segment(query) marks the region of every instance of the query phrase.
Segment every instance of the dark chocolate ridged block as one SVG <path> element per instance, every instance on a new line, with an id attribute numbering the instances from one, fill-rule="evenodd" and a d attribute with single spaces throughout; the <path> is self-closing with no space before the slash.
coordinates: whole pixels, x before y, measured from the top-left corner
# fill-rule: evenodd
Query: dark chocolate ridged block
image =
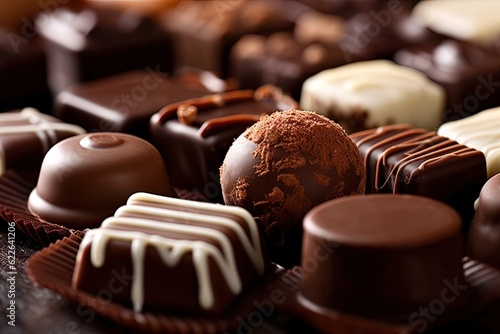
<path id="1" fill-rule="evenodd" d="M 231 87 L 227 83 L 217 78 L 209 72 L 193 71 L 171 76 L 150 69 L 126 72 L 110 77 L 80 84 L 69 88 L 58 94 L 55 103 L 55 114 L 63 120 L 80 125 L 90 132 L 124 132 L 144 138 L 149 138 L 149 118 L 166 105 L 187 99 L 193 98 L 224 91 Z"/>
<path id="2" fill-rule="evenodd" d="M 32 108 L 26 108 L 20 111 L 7 112 L 0 114 L 0 176 L 8 169 L 18 169 L 35 168 L 41 164 L 44 157 L 47 152 L 53 145 L 62 140 L 72 136 L 85 133 L 85 130 L 75 125 L 65 123 L 49 115 L 43 114 Z"/>
<path id="3" fill-rule="evenodd" d="M 126 272 L 129 279 L 124 286 L 111 292 L 115 301 L 131 304 L 136 313 L 145 309 L 158 308 L 179 312 L 217 314 L 227 309 L 236 298 L 265 274 L 270 265 L 261 241 L 257 225 L 249 213 L 241 208 L 176 199 L 138 192 L 130 197 L 126 205 L 117 210 L 114 216 L 105 220 L 100 228 L 89 231 L 80 246 L 73 278 L 73 288 L 96 294 L 107 287 L 115 272 Z"/>
<path id="4" fill-rule="evenodd" d="M 468 255 L 472 258 L 500 269 L 500 173 L 490 179 L 482 188 L 477 204 L 477 208 L 468 236 Z"/>
<path id="5" fill-rule="evenodd" d="M 170 185 L 166 169 L 160 154 L 151 144 L 135 136 L 118 133 L 95 133 L 69 138 L 55 145 L 46 155 L 43 161 L 37 185 L 30 195 L 28 202 L 28 207 L 34 214 L 51 223 L 58 224 L 71 228 L 80 229 L 90 228 L 99 226 L 102 221 L 113 214 L 115 210 L 126 202 L 129 196 L 140 191 L 145 191 L 161 195 L 176 196 Z"/>
<path id="6" fill-rule="evenodd" d="M 467 230 L 474 213 L 473 204 L 479 194 L 481 187 L 487 181 L 486 170 L 486 161 L 483 153 L 472 148 L 467 147 L 447 138 L 438 135 L 434 132 L 405 125 L 395 125 L 382 127 L 352 134 L 351 138 L 357 145 L 365 161 L 367 176 L 366 193 L 396 193 L 417 195 L 429 197 L 451 205 L 462 215 L 465 230 Z"/>
<path id="7" fill-rule="evenodd" d="M 420 332 L 446 318 L 446 313 L 453 312 L 467 304 L 471 295 L 466 283 L 462 266 L 463 244 L 460 232 L 461 228 L 459 215 L 449 206 L 434 200 L 417 196 L 377 194 L 342 198 L 325 203 L 311 210 L 304 219 L 304 238 L 302 252 L 302 265 L 306 272 L 299 293 L 299 300 L 304 306 L 317 312 L 339 316 L 343 313 L 369 318 L 415 326 Z M 421 312 L 437 301 L 444 306 L 437 315 L 433 313 L 434 322 L 428 321 Z"/>
<path id="8" fill-rule="evenodd" d="M 249 126 L 257 122 L 262 115 L 271 113 L 278 110 L 292 109 L 298 107 L 297 103 L 292 99 L 283 95 L 278 88 L 270 86 L 264 86 L 254 91 L 236 91 L 206 96 L 201 98 L 187 100 L 166 106 L 151 118 L 151 132 L 153 141 L 165 160 L 173 186 L 183 189 L 192 189 L 201 193 L 211 201 L 222 202 L 222 194 L 220 189 L 219 170 L 227 151 L 235 138 L 239 136 Z"/>

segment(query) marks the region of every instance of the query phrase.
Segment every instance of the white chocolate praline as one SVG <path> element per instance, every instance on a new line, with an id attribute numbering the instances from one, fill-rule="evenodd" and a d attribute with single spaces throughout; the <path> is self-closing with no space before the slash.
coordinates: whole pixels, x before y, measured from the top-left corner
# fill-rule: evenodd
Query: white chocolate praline
<path id="1" fill-rule="evenodd" d="M 441 123 L 446 98 L 444 89 L 439 85 L 431 81 L 422 73 L 386 60 L 376 60 L 372 61 L 360 62 L 322 71 L 306 80 L 303 85 L 300 105 L 302 109 L 315 111 L 329 117 L 332 109 L 343 119 L 347 119 L 357 111 L 361 110 L 367 113 L 365 123 L 365 128 L 373 128 L 389 124 L 408 123 L 416 127 L 435 130 Z"/>
<path id="2" fill-rule="evenodd" d="M 214 295 L 210 277 L 209 258 L 213 259 L 222 274 L 229 289 L 235 295 L 241 292 L 242 285 L 237 266 L 234 249 L 228 236 L 220 231 L 206 226 L 208 225 L 229 227 L 237 236 L 239 241 L 254 265 L 258 273 L 262 275 L 265 268 L 258 228 L 255 221 L 247 211 L 241 208 L 207 203 L 201 203 L 144 193 L 136 193 L 130 197 L 126 205 L 117 210 L 114 217 L 110 217 L 103 222 L 100 228 L 89 231 L 82 240 L 77 257 L 77 263 L 79 263 L 87 245 L 92 244 L 90 257 L 92 265 L 97 268 L 101 267 L 105 261 L 107 244 L 111 240 L 122 240 L 130 242 L 133 276 L 131 299 L 135 311 L 140 313 L 144 304 L 144 265 L 147 246 L 154 246 L 166 266 L 175 267 L 185 253 L 191 253 L 199 285 L 199 305 L 204 309 L 210 309 L 214 304 Z M 162 236 L 138 231 L 145 228 L 164 232 L 181 233 L 194 236 L 193 240 L 172 239 Z M 220 245 L 220 249 L 209 243 L 201 240 L 196 240 L 196 236 L 213 240 L 216 244 Z M 232 216 L 246 224 L 249 232 L 247 234 L 239 221 L 227 218 Z M 138 228 L 137 232 L 120 230 L 115 227 Z M 167 222 L 161 219 L 180 222 L 179 223 Z M 193 209 L 200 213 L 188 212 Z M 176 206 L 176 210 L 169 209 Z M 74 281 L 78 274 L 73 277 Z"/>
<path id="3" fill-rule="evenodd" d="M 31 133 L 36 135 L 40 142 L 42 148 L 45 153 L 54 145 L 58 142 L 57 131 L 63 131 L 71 133 L 75 135 L 87 133 L 84 129 L 78 126 L 61 122 L 56 118 L 40 113 L 37 109 L 31 108 L 25 108 L 19 112 L 5 113 L 0 114 L 0 136 L 7 135 Z M 2 146 L 0 144 L 0 176 L 5 173 L 7 168 L 5 158 L 5 153 Z"/>
<path id="4" fill-rule="evenodd" d="M 430 29 L 438 33 L 457 39 L 481 44 L 486 43 L 500 36 L 500 21 L 497 16 L 500 12 L 500 1 L 496 0 L 434 0 L 432 1 L 422 1 L 413 10 L 412 15 L 418 20 L 424 23 Z"/>
<path id="5" fill-rule="evenodd" d="M 483 152 L 485 156 L 487 164 L 488 177 L 492 177 L 496 174 L 500 173 L 500 107 L 482 111 L 475 115 L 459 120 L 442 124 L 438 130 L 438 134 L 456 141 L 461 144 L 471 147 Z"/>

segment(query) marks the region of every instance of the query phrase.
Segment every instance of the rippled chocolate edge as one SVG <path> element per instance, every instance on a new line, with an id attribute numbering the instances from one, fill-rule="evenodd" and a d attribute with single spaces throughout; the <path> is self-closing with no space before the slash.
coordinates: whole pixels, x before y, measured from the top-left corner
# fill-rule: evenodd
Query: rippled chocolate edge
<path id="1" fill-rule="evenodd" d="M 34 170 L 14 171 L 10 170 L 0 177 L 0 219 L 9 222 L 14 222 L 17 230 L 21 232 L 42 246 L 46 246 L 56 241 L 74 234 L 82 236 L 82 231 L 70 229 L 60 225 L 49 223 L 33 215 L 29 210 L 27 206 L 27 202 L 30 192 L 35 188 L 38 177 L 39 170 Z"/>
<path id="2" fill-rule="evenodd" d="M 87 307 L 100 315 L 113 321 L 122 326 L 135 331 L 162 333 L 177 333 L 186 334 L 195 333 L 212 334 L 223 333 L 236 328 L 240 317 L 245 318 L 255 310 L 252 301 L 264 298 L 269 294 L 268 290 L 274 286 L 273 282 L 285 271 L 279 267 L 275 265 L 274 273 L 267 277 L 264 281 L 242 295 L 235 304 L 226 313 L 216 317 L 204 317 L 163 312 L 147 311 L 138 314 L 125 305 L 101 299 L 96 296 L 72 288 L 71 283 L 77 254 L 82 237 L 75 234 L 56 242 L 33 256 L 29 261 L 26 268 L 29 278 L 40 286 L 51 290 L 76 303 Z"/>

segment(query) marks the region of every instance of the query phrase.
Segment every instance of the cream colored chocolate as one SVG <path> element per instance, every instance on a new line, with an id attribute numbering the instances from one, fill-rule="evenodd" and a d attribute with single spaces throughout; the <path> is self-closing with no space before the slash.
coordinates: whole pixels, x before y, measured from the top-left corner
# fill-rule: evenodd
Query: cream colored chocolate
<path id="1" fill-rule="evenodd" d="M 456 141 L 461 144 L 477 149 L 485 154 L 487 165 L 488 177 L 492 177 L 496 174 L 500 173 L 500 107 L 483 111 L 475 115 L 459 120 L 442 124 L 438 130 L 438 134 Z"/>
<path id="2" fill-rule="evenodd" d="M 302 109 L 312 110 L 329 117 L 341 124 L 348 132 L 352 132 L 384 125 L 402 123 L 408 123 L 416 127 L 431 129 L 436 129 L 441 122 L 445 99 L 445 93 L 442 87 L 432 82 L 423 74 L 415 70 L 407 68 L 385 60 L 375 60 L 350 64 L 337 68 L 326 70 L 306 80 L 303 86 L 300 104 Z"/>
<path id="3" fill-rule="evenodd" d="M 25 108 L 19 112 L 5 113 L 0 114 L 0 136 L 14 135 L 33 134 L 38 138 L 40 146 L 45 154 L 54 144 L 61 140 L 56 132 L 61 131 L 75 135 L 87 133 L 84 129 L 78 126 L 61 122 L 55 118 L 41 113 L 37 110 L 33 108 Z M 0 175 L 4 174 L 7 168 L 7 165 L 4 148 L 0 141 Z M 18 148 L 23 150 L 23 147 Z"/>
<path id="4" fill-rule="evenodd" d="M 131 300 L 135 311 L 140 312 L 144 305 L 144 271 L 147 246 L 151 246 L 155 248 L 166 266 L 175 267 L 186 253 L 192 254 L 192 259 L 197 277 L 199 294 L 198 298 L 200 306 L 204 309 L 210 309 L 214 303 L 214 294 L 210 274 L 210 259 L 217 265 L 230 291 L 235 295 L 242 291 L 242 279 L 238 271 L 235 251 L 228 235 L 210 226 L 223 226 L 233 231 L 258 272 L 263 275 L 265 267 L 257 225 L 248 212 L 240 208 L 207 203 L 200 203 L 143 193 L 138 193 L 131 196 L 126 205 L 117 210 L 114 217 L 110 217 L 103 222 L 100 228 L 89 231 L 85 236 L 81 244 L 77 258 L 77 265 L 80 261 L 85 248 L 92 243 L 90 256 L 92 265 L 97 268 L 102 267 L 105 262 L 107 245 L 112 240 L 130 241 L 133 277 L 131 293 Z M 192 237 L 186 239 L 165 237 L 168 233 L 179 234 Z M 163 236 L 148 233 L 144 230 L 162 232 Z M 241 220 L 245 223 L 249 233 L 241 226 Z M 73 278 L 74 284 L 78 276 L 76 272 Z M 213 246 L 220 244 L 220 248 Z"/>
<path id="5" fill-rule="evenodd" d="M 496 0 L 435 0 L 431 1 L 422 1 L 414 9 L 413 14 L 416 19 L 424 23 L 427 27 L 436 32 L 456 39 L 463 40 L 475 43 L 486 43 L 500 36 L 500 21 L 497 16 L 500 12 L 500 1 Z"/>

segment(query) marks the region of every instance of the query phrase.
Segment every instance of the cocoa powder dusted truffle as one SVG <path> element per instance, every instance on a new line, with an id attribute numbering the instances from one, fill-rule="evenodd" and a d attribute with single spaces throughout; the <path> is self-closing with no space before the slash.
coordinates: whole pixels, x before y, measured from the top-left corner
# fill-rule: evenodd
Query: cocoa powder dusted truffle
<path id="1" fill-rule="evenodd" d="M 285 250 L 286 258 L 279 261 L 296 260 L 300 256 L 301 223 L 304 216 L 311 208 L 328 200 L 344 196 L 364 193 L 365 181 L 364 164 L 355 145 L 338 124 L 313 112 L 297 110 L 287 110 L 264 117 L 238 137 L 228 151 L 221 169 L 221 182 L 224 200 L 227 205 L 241 206 L 262 220 L 274 260 Z"/>

